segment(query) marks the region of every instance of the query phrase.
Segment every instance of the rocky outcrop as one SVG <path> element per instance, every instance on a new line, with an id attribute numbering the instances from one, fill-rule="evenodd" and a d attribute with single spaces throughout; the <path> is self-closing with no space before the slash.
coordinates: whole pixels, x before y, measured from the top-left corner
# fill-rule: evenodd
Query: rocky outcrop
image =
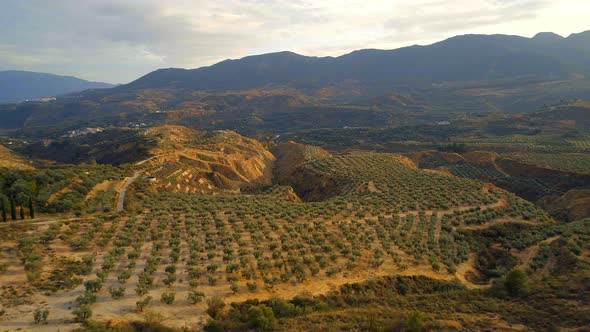
<path id="1" fill-rule="evenodd" d="M 275 158 L 261 143 L 253 139 L 244 137 L 232 131 L 201 132 L 180 126 L 162 126 L 147 130 L 145 134 L 155 137 L 159 143 L 149 151 L 153 156 L 142 162 L 138 163 L 139 167 L 146 169 L 146 175 L 156 177 L 153 185 L 162 190 L 177 192 L 194 193 L 212 193 L 220 191 L 238 191 L 244 188 L 256 186 L 268 186 L 272 184 L 272 168 Z"/>

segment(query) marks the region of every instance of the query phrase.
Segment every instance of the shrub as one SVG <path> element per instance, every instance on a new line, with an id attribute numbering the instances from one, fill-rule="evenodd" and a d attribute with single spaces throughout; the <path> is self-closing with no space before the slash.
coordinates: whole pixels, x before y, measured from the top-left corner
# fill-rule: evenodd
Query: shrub
<path id="1" fill-rule="evenodd" d="M 137 301 L 136 304 L 136 309 L 138 312 L 142 312 L 147 305 L 151 302 L 152 298 L 151 296 L 147 296 L 147 297 L 140 301 Z"/>
<path id="2" fill-rule="evenodd" d="M 528 291 L 528 278 L 525 272 L 515 269 L 509 272 L 506 276 L 504 283 L 504 287 L 508 295 L 516 297 L 516 296 L 520 296 L 525 295 Z"/>
<path id="3" fill-rule="evenodd" d="M 161 296 L 161 302 L 162 302 L 169 305 L 173 303 L 175 299 L 175 293 L 173 292 L 163 292 Z"/>
<path id="4" fill-rule="evenodd" d="M 47 309 L 43 310 L 37 308 L 34 312 L 33 317 L 34 315 L 34 320 L 35 324 L 47 323 L 47 317 L 48 319 L 49 312 Z"/>
<path id="5" fill-rule="evenodd" d="M 86 291 L 89 292 L 95 293 L 99 291 L 102 287 L 102 282 L 99 280 L 89 280 L 84 283 L 84 284 Z"/>
<path id="6" fill-rule="evenodd" d="M 303 311 L 293 304 L 285 300 L 277 298 L 273 298 L 269 300 L 268 299 L 267 303 L 272 309 L 274 314 L 279 318 L 286 317 L 293 317 L 298 315 Z"/>
<path id="7" fill-rule="evenodd" d="M 248 316 L 250 325 L 256 329 L 261 330 L 273 330 L 276 324 L 276 320 L 274 316 L 273 310 L 265 305 L 259 305 L 257 306 L 251 306 L 248 310 Z"/>
<path id="8" fill-rule="evenodd" d="M 123 297 L 125 292 L 125 288 L 123 287 L 116 288 L 112 287 L 109 288 L 109 293 L 110 293 L 112 298 L 114 299 L 118 299 Z"/>
<path id="9" fill-rule="evenodd" d="M 207 300 L 207 304 L 208 306 L 206 311 L 208 315 L 215 319 L 219 317 L 223 311 L 225 304 L 223 300 L 218 297 L 214 297 Z"/>
<path id="10" fill-rule="evenodd" d="M 235 294 L 238 293 L 239 289 L 239 288 L 238 284 L 234 282 L 234 283 L 231 284 L 230 289 L 234 295 Z"/>
<path id="11" fill-rule="evenodd" d="M 175 274 L 168 274 L 166 278 L 163 280 L 164 284 L 170 287 L 176 282 L 176 278 L 177 279 Z"/>
<path id="12" fill-rule="evenodd" d="M 76 321 L 81 322 L 85 322 L 92 316 L 92 312 L 90 308 L 87 305 L 79 307 L 72 312 L 76 318 Z"/>
<path id="13" fill-rule="evenodd" d="M 203 292 L 197 291 L 191 291 L 188 295 L 188 300 L 193 304 L 195 304 L 201 302 L 205 296 Z"/>
<path id="14" fill-rule="evenodd" d="M 149 290 L 147 285 L 143 284 L 139 283 L 135 289 L 135 291 L 138 296 L 142 296 L 147 294 Z"/>
<path id="15" fill-rule="evenodd" d="M 80 306 L 89 305 L 96 302 L 96 295 L 95 295 L 92 293 L 87 291 L 82 295 L 78 296 L 75 300 L 76 303 Z"/>
<path id="16" fill-rule="evenodd" d="M 257 284 L 255 283 L 246 283 L 246 285 L 249 291 L 251 292 L 255 292 L 257 289 Z"/>

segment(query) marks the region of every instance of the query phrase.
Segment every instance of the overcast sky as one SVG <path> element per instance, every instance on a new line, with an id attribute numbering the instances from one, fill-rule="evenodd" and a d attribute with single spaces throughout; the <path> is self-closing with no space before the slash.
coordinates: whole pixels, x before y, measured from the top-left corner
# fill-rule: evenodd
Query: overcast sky
<path id="1" fill-rule="evenodd" d="M 115 83 L 126 83 L 158 68 L 171 67 L 194 68 L 215 63 L 228 58 L 239 58 L 248 55 L 287 50 L 306 55 L 340 55 L 360 48 L 376 48 L 389 49 L 416 44 L 427 44 L 459 34 L 476 33 L 493 33 L 512 34 L 530 37 L 541 31 L 552 31 L 564 36 L 590 29 L 590 0 L 116 0 L 0 0 L 0 70 L 15 69 L 47 72 Z"/>

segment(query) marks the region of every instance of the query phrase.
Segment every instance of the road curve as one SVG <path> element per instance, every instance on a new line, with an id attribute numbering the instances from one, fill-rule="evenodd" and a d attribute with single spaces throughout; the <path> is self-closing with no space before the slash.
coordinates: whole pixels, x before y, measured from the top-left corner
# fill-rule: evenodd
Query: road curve
<path id="1" fill-rule="evenodd" d="M 142 172 L 137 172 L 131 177 L 129 177 L 125 178 L 125 182 L 119 194 L 119 195 L 116 207 L 116 212 L 119 212 L 123 211 L 124 207 L 124 202 L 127 190 L 129 185 L 133 183 L 138 177 L 141 173 Z"/>

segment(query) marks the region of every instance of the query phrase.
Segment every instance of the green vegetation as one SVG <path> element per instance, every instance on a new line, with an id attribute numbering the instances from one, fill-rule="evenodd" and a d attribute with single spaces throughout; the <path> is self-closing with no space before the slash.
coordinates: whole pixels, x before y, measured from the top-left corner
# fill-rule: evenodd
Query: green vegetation
<path id="1" fill-rule="evenodd" d="M 388 153 L 356 152 L 332 156 L 316 148 L 302 148 L 303 159 L 279 185 L 246 187 L 198 194 L 178 185 L 191 181 L 206 186 L 215 179 L 220 160 L 209 163 L 212 170 L 192 179 L 182 178 L 182 169 L 173 163 L 141 165 L 145 173 L 152 167 L 160 183 L 141 177 L 129 188 L 125 213 L 110 214 L 116 195 L 114 182 L 125 175 L 127 167 L 92 165 L 52 166 L 29 172 L 1 170 L 0 178 L 4 195 L 1 206 L 6 219 L 69 211 L 88 215 L 74 219 L 65 218 L 31 223 L 4 223 L 0 239 L 9 245 L 2 247 L 0 270 L 27 275 L 29 288 L 10 286 L 0 288 L 1 304 L 10 309 L 31 300 L 30 294 L 41 291 L 47 296 L 69 297 L 73 317 L 88 331 L 114 330 L 168 329 L 155 322 L 157 310 L 194 312 L 194 320 L 206 321 L 206 331 L 379 330 L 425 331 L 434 330 L 490 330 L 500 326 L 520 324 L 531 330 L 571 329 L 590 324 L 587 314 L 590 237 L 590 218 L 566 223 L 551 218 L 535 204 L 480 180 L 520 188 L 519 195 L 559 195 L 570 186 L 582 186 L 577 173 L 564 179 L 551 178 L 542 173 L 529 176 L 526 168 L 513 176 L 503 169 L 506 161 L 546 164 L 556 169 L 584 170 L 583 156 L 563 162 L 547 155 L 521 154 L 513 158 L 495 154 L 457 154 L 452 151 L 471 148 L 453 140 L 435 142 L 444 151 L 429 151 L 417 164 L 438 170 L 419 170 L 409 158 L 421 158 L 411 154 L 406 157 Z M 91 321 L 92 317 L 102 318 L 106 307 L 110 311 L 131 312 L 145 317 L 145 322 L 128 322 L 117 327 Z M 191 144 L 206 144 L 235 139 L 237 134 L 203 136 Z M 446 130 L 438 125 L 428 129 L 434 137 Z M 43 311 L 33 313 L 34 322 L 44 323 Z M 211 145 L 203 159 L 219 147 Z M 230 147 L 223 147 L 225 155 L 234 153 Z M 256 171 L 264 165 L 254 162 L 252 168 Z"/>
<path id="2" fill-rule="evenodd" d="M 590 174 L 590 155 L 586 154 L 551 154 L 530 153 L 526 154 L 517 154 L 511 155 L 509 157 L 529 163 L 541 165 L 547 167 L 565 171 Z"/>
<path id="3" fill-rule="evenodd" d="M 35 310 L 33 316 L 34 316 L 34 320 L 35 324 L 40 324 L 42 323 L 46 325 L 49 314 L 49 310 L 46 309 L 42 310 L 38 308 L 36 309 Z"/>
<path id="4" fill-rule="evenodd" d="M 34 216 L 35 211 L 30 207 L 35 207 L 38 211 L 50 213 L 76 211 L 83 211 L 86 196 L 95 185 L 109 179 L 120 179 L 123 175 L 123 169 L 106 165 L 85 165 L 55 165 L 36 171 L 25 171 L 0 169 L 0 195 L 5 202 L 4 206 L 10 205 L 11 213 L 15 220 L 16 207 L 29 207 L 29 216 Z M 97 206 L 95 200 L 90 206 Z M 108 204 L 104 204 L 105 209 Z M 115 200 L 111 197 L 111 201 Z"/>

